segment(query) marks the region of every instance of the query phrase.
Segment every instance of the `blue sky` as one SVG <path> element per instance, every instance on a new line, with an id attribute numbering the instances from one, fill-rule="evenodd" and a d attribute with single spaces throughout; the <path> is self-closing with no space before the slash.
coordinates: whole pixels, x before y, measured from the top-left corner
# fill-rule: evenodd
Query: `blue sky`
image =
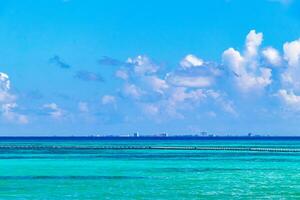
<path id="1" fill-rule="evenodd" d="M 192 134 L 206 131 L 222 135 L 227 134 L 246 134 L 250 132 L 275 135 L 300 135 L 300 103 L 300 2 L 291 0 L 222 0 L 200 1 L 193 0 L 179 1 L 123 1 L 119 0 L 103 1 L 64 0 L 34 1 L 0 0 L 0 135 L 80 135 L 103 134 L 130 134 L 138 130 L 141 134 L 152 134 L 166 132 L 170 134 Z"/>

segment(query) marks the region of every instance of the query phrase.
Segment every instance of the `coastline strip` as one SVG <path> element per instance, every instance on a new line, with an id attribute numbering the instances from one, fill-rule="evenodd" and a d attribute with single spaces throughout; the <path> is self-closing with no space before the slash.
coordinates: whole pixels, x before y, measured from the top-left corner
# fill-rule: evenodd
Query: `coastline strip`
<path id="1" fill-rule="evenodd" d="M 43 150 L 47 149 L 68 150 L 73 150 L 71 149 L 80 150 L 186 150 L 209 151 L 245 151 L 268 152 L 300 152 L 300 148 L 280 148 L 258 147 L 237 147 L 215 146 L 49 146 L 17 145 L 2 145 L 1 147 L 0 145 L 0 150 L 7 150 L 11 149 L 18 150 Z"/>

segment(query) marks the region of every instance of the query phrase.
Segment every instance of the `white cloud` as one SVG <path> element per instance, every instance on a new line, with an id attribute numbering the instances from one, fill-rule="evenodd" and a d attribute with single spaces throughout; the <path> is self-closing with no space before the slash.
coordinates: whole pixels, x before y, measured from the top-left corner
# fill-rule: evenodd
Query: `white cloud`
<path id="1" fill-rule="evenodd" d="M 84 102 L 79 102 L 78 104 L 78 108 L 80 112 L 89 112 L 89 110 L 88 103 Z"/>
<path id="2" fill-rule="evenodd" d="M 154 116 L 152 115 L 157 115 L 159 112 L 159 107 L 153 104 L 145 104 L 144 106 L 143 104 L 143 109 L 146 114 L 149 115 Z"/>
<path id="3" fill-rule="evenodd" d="M 161 106 L 165 113 L 169 116 L 176 118 L 184 118 L 184 113 L 195 107 L 197 105 L 203 100 L 207 97 L 203 89 L 188 89 L 185 87 L 174 87 L 171 92 L 167 98 L 167 100 L 163 102 Z M 185 112 L 183 113 L 179 111 L 183 110 Z"/>
<path id="4" fill-rule="evenodd" d="M 10 93 L 10 81 L 9 77 L 6 73 L 0 72 L 0 104 L 1 108 L 0 111 L 2 116 L 6 121 L 13 122 L 21 124 L 27 124 L 29 121 L 27 116 L 22 114 L 20 114 L 16 111 L 15 110 L 18 106 L 16 102 L 16 96 Z"/>
<path id="5" fill-rule="evenodd" d="M 237 112 L 234 107 L 233 103 L 230 101 L 229 102 L 227 101 L 222 100 L 220 103 L 221 103 L 222 109 L 226 112 L 230 113 L 236 116 L 238 115 Z"/>
<path id="6" fill-rule="evenodd" d="M 181 69 L 176 70 L 172 72 L 167 73 L 165 80 L 170 84 L 174 86 L 182 87 L 195 88 L 204 88 L 211 87 L 215 82 L 215 78 L 221 75 L 221 71 L 220 70 L 215 63 L 207 62 L 205 62 L 201 59 L 191 54 L 188 54 L 180 63 Z"/>
<path id="7" fill-rule="evenodd" d="M 249 74 L 249 73 L 241 75 L 241 77 L 236 77 L 236 79 L 240 80 L 238 81 L 238 85 L 243 91 L 247 91 L 254 90 L 254 89 L 259 90 L 263 89 L 267 86 L 271 84 L 272 82 L 271 75 L 272 77 L 271 69 L 267 68 L 260 68 L 259 70 L 261 75 L 257 76 L 253 74 Z"/>
<path id="8" fill-rule="evenodd" d="M 263 34 L 261 33 L 256 33 L 256 31 L 255 30 L 251 30 L 248 34 L 246 38 L 246 49 L 245 56 L 248 57 L 253 57 L 257 55 L 258 51 L 257 51 L 259 46 L 261 45 L 263 38 Z"/>
<path id="9" fill-rule="evenodd" d="M 232 48 L 225 50 L 222 57 L 224 64 L 232 71 L 234 75 L 234 79 L 238 88 L 243 92 L 247 92 L 255 90 L 261 90 L 272 83 L 272 70 L 268 68 L 261 66 L 258 59 L 258 49 L 263 39 L 263 33 L 256 33 L 255 30 L 251 30 L 247 36 L 246 41 L 246 47 L 244 55 L 243 55 L 238 51 Z"/>
<path id="10" fill-rule="evenodd" d="M 229 101 L 224 98 L 224 95 L 223 95 L 219 92 L 212 90 L 207 90 L 206 93 L 207 96 L 213 99 L 214 99 L 215 102 L 226 112 L 232 114 L 236 116 L 237 115 L 237 111 L 235 110 L 234 105 L 232 101 Z"/>
<path id="11" fill-rule="evenodd" d="M 43 108 L 47 110 L 49 115 L 54 118 L 57 119 L 61 118 L 62 116 L 63 118 L 64 112 L 56 103 L 48 103 L 50 104 L 45 104 L 44 103 Z"/>
<path id="12" fill-rule="evenodd" d="M 235 110 L 233 102 L 226 100 L 226 99 L 223 94 L 219 92 L 212 89 L 188 89 L 184 87 L 176 87 L 178 88 L 174 88 L 168 99 L 168 100 L 164 106 L 162 106 L 170 116 L 182 118 L 185 116 L 180 113 L 180 110 L 187 112 L 188 110 L 192 110 L 194 109 L 204 101 L 213 103 L 219 107 L 224 111 L 232 115 L 237 116 L 237 111 Z"/>
<path id="13" fill-rule="evenodd" d="M 7 74 L 0 72 L 0 102 L 10 102 L 15 101 L 16 97 L 9 92 L 10 88 L 10 83 L 9 76 Z"/>
<path id="14" fill-rule="evenodd" d="M 161 113 L 176 118 L 183 118 L 186 110 L 191 110 L 197 107 L 200 102 L 205 99 L 210 98 L 215 101 L 226 110 L 229 112 L 231 104 L 225 104 L 225 100 L 222 104 L 220 98 L 215 97 L 213 92 L 207 92 L 210 87 L 215 83 L 217 77 L 222 75 L 219 65 L 212 62 L 205 62 L 191 54 L 185 57 L 181 62 L 179 68 L 166 74 L 165 78 L 160 78 L 159 66 L 153 64 L 149 58 L 145 56 L 139 56 L 134 59 L 129 58 L 127 62 L 129 65 L 124 67 L 129 67 L 126 72 L 126 77 L 124 76 L 123 69 L 119 69 L 117 72 L 118 76 L 125 80 L 123 87 L 123 94 L 134 99 L 133 103 L 140 107 L 145 114 L 152 116 L 154 116 Z M 156 93 L 162 94 L 158 96 Z"/>
<path id="15" fill-rule="evenodd" d="M 132 97 L 136 99 L 138 99 L 140 96 L 141 98 L 142 92 L 136 85 L 132 84 L 125 84 L 123 92 L 125 93 L 125 95 Z"/>
<path id="16" fill-rule="evenodd" d="M 156 76 L 148 76 L 144 78 L 147 83 L 153 90 L 154 91 L 160 93 L 164 93 L 165 90 L 169 88 L 168 84 L 167 83 L 164 79 L 161 79 Z"/>
<path id="17" fill-rule="evenodd" d="M 300 91 L 300 78 L 299 80 L 300 74 L 300 39 L 291 42 L 287 42 L 283 45 L 284 57 L 285 61 L 287 62 L 287 67 L 285 71 L 281 74 L 281 78 L 283 87 L 291 89 L 298 91 Z"/>
<path id="18" fill-rule="evenodd" d="M 180 63 L 181 67 L 185 69 L 195 67 L 199 67 L 203 65 L 204 61 L 201 59 L 191 54 L 187 55 L 184 59 L 182 59 Z"/>
<path id="19" fill-rule="evenodd" d="M 213 81 L 214 80 L 210 77 L 200 76 L 196 76 L 178 75 L 174 74 L 176 75 L 168 75 L 166 78 L 169 83 L 176 86 L 185 87 L 200 88 L 204 87 L 208 87 L 212 85 Z"/>
<path id="20" fill-rule="evenodd" d="M 278 51 L 272 47 L 267 47 L 269 48 L 265 48 L 262 52 L 262 54 L 268 63 L 274 66 L 279 66 L 281 63 L 281 57 Z"/>
<path id="21" fill-rule="evenodd" d="M 296 111 L 300 111 L 300 96 L 296 95 L 293 91 L 288 91 L 284 89 L 280 89 L 282 90 L 279 90 L 278 95 L 283 102 L 289 107 Z"/>
<path id="22" fill-rule="evenodd" d="M 281 86 L 282 88 L 278 91 L 277 95 L 288 108 L 292 111 L 300 111 L 300 96 L 296 94 L 299 93 L 300 89 L 300 78 L 299 80 L 300 74 L 300 39 L 284 43 L 283 48 L 284 58 L 286 69 L 281 75 Z"/>
<path id="23" fill-rule="evenodd" d="M 183 87 L 177 87 L 179 88 L 175 88 L 170 97 L 170 102 L 173 103 L 183 102 L 187 100 L 191 100 L 197 102 L 201 100 L 206 97 L 206 96 L 202 89 L 193 90 L 191 91 L 187 91 L 187 88 Z"/>
<path id="24" fill-rule="evenodd" d="M 9 76 L 7 74 L 0 72 L 0 89 L 3 91 L 8 91 L 10 88 L 10 83 Z"/>
<path id="25" fill-rule="evenodd" d="M 3 102 L 1 103 L 6 102 L 11 102 L 16 100 L 16 96 L 12 94 L 7 91 L 1 91 L 0 89 L 0 103 Z"/>
<path id="26" fill-rule="evenodd" d="M 146 56 L 138 55 L 140 56 L 138 56 L 134 58 L 128 58 L 126 62 L 128 64 L 133 66 L 134 68 L 134 72 L 138 75 L 152 74 L 157 72 L 158 68 L 157 65 L 156 65 Z"/>
<path id="27" fill-rule="evenodd" d="M 124 80 L 128 80 L 129 77 L 127 72 L 123 70 L 117 70 L 116 75 L 116 77 L 120 78 Z"/>
<path id="28" fill-rule="evenodd" d="M 286 42 L 283 47 L 284 53 L 284 59 L 287 60 L 289 66 L 295 67 L 299 67 L 300 61 L 300 39 L 290 42 Z"/>
<path id="29" fill-rule="evenodd" d="M 229 66 L 229 67 L 236 75 L 240 76 L 240 74 L 245 74 L 246 72 L 244 65 L 243 67 L 244 60 L 243 56 L 241 56 L 240 52 L 235 50 L 236 49 L 230 48 L 223 52 L 223 61 L 225 65 Z"/>
<path id="30" fill-rule="evenodd" d="M 4 103 L 6 104 L 2 104 L 2 110 L 1 108 L 2 114 L 2 115 L 7 121 L 14 122 L 21 124 L 27 124 L 29 121 L 27 116 L 20 114 L 14 111 L 14 110 L 17 106 L 17 104 L 15 103 Z"/>
<path id="31" fill-rule="evenodd" d="M 114 96 L 110 95 L 104 95 L 102 98 L 102 103 L 103 105 L 110 104 L 115 104 L 116 102 L 116 98 Z"/>

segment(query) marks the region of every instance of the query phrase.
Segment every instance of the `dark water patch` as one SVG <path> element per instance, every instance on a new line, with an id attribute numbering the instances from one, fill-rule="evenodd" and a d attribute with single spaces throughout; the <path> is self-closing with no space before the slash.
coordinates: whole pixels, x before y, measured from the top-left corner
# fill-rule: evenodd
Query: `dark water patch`
<path id="1" fill-rule="evenodd" d="M 93 160 L 101 160 L 105 159 L 114 160 L 124 161 L 124 162 L 128 161 L 137 160 L 146 161 L 150 160 L 155 161 L 184 161 L 189 162 L 187 161 L 209 162 L 214 162 L 218 161 L 227 162 L 258 162 L 262 163 L 266 162 L 279 163 L 283 162 L 286 163 L 299 163 L 300 161 L 299 159 L 283 159 L 285 158 L 278 159 L 266 158 L 262 159 L 252 158 L 246 158 L 242 159 L 234 158 L 227 159 L 221 158 L 189 158 L 183 157 L 167 158 L 157 157 L 159 158 L 149 157 L 116 157 L 96 156 L 9 156 L 5 157 L 0 157 L 0 160 L 54 160 L 86 160 L 84 161 Z"/>
<path id="2" fill-rule="evenodd" d="M 144 154 L 140 155 L 136 154 L 129 154 L 121 155 L 117 154 L 115 155 L 100 155 L 94 156 L 95 158 L 120 159 L 127 159 L 132 160 L 136 159 L 155 160 L 209 160 L 222 160 L 227 161 L 225 160 L 240 161 L 268 161 L 266 160 L 273 161 L 300 161 L 300 157 L 291 156 L 271 155 L 258 156 L 254 155 L 238 155 L 232 154 L 234 155 L 218 154 L 199 154 L 195 155 L 187 154 Z"/>
<path id="3" fill-rule="evenodd" d="M 84 150 L 60 150 L 54 149 L 32 150 L 26 150 L 14 149 L 10 149 L 8 150 L 0 150 L 0 155 L 3 154 L 39 154 L 56 154 L 60 155 L 65 154 L 94 154 L 105 153 L 109 154 L 109 152 L 107 152 L 100 150 L 96 151 Z"/>
<path id="4" fill-rule="evenodd" d="M 38 159 L 42 159 L 59 160 L 76 159 L 84 159 L 86 160 L 95 158 L 96 157 L 86 156 L 0 156 L 0 160 L 8 160 L 19 159 L 17 160 L 24 159 L 36 159 L 40 160 Z"/>
<path id="5" fill-rule="evenodd" d="M 299 163 L 300 161 L 300 159 L 283 158 L 269 158 L 265 157 L 267 158 L 249 158 L 239 159 L 233 158 L 229 159 L 227 158 L 211 159 L 214 160 L 223 161 L 227 161 L 244 162 L 282 162 L 295 163 Z M 199 159 L 194 159 L 197 160 Z"/>
<path id="6" fill-rule="evenodd" d="M 158 172 L 163 173 L 161 172 L 179 173 L 189 173 L 206 172 L 227 172 L 246 171 L 282 171 L 282 169 L 278 168 L 177 168 L 173 167 L 175 168 L 170 167 L 172 168 L 159 168 L 147 170 L 150 172 Z"/>
<path id="7" fill-rule="evenodd" d="M 0 155 L 0 159 L 86 159 L 84 160 L 93 159 L 103 159 L 122 160 L 126 161 L 127 160 L 171 160 L 194 161 L 231 161 L 254 162 L 300 162 L 300 156 L 297 154 L 290 153 L 292 154 L 267 153 L 255 154 L 248 153 L 246 154 L 240 153 L 179 153 L 147 153 L 143 152 L 137 153 L 119 153 L 113 152 L 107 153 L 99 152 L 90 154 L 90 153 L 52 153 L 45 153 L 37 152 L 36 154 L 32 153 L 12 152 L 11 155 L 8 153 Z"/>
<path id="8" fill-rule="evenodd" d="M 116 180 L 135 179 L 145 179 L 148 177 L 138 176 L 0 176 L 0 180 L 112 180 L 116 179 Z"/>
<path id="9" fill-rule="evenodd" d="M 293 164 L 298 163 L 300 162 L 300 160 L 282 159 L 202 159 L 204 158 L 198 159 L 187 159 L 180 158 L 176 159 L 150 159 L 153 161 L 163 161 L 161 160 L 168 161 L 181 161 L 188 162 L 190 161 L 195 162 L 193 161 L 202 162 L 238 162 L 265 163 L 295 163 Z M 63 160 L 61 161 L 70 160 L 82 160 L 89 161 L 89 160 L 102 159 L 98 157 L 86 157 L 82 156 L 66 157 L 20 157 L 15 156 L 17 157 L 0 157 L 0 160 Z M 125 161 L 139 160 L 144 161 L 142 160 L 148 161 L 148 159 L 135 159 L 129 158 L 131 159 L 126 159 L 122 158 L 124 159 L 115 159 L 117 160 L 127 162 Z"/>

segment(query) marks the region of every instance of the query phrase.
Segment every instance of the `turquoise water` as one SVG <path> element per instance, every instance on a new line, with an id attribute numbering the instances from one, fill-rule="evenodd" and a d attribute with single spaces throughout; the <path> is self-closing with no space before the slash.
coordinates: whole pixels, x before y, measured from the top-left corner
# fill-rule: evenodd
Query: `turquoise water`
<path id="1" fill-rule="evenodd" d="M 28 199 L 32 200 L 39 199 L 98 199 L 224 199 L 300 199 L 300 153 L 253 152 L 173 150 L 117 150 L 95 149 L 95 147 L 120 145 L 169 146 L 224 146 L 255 147 L 288 148 L 300 148 L 300 141 L 260 140 L 249 141 L 241 140 L 224 141 L 214 140 L 185 140 L 181 141 L 167 140 L 111 140 L 107 141 L 47 140 L 12 140 L 0 141 L 0 199 Z M 69 147 L 67 148 L 52 148 L 57 147 Z"/>

